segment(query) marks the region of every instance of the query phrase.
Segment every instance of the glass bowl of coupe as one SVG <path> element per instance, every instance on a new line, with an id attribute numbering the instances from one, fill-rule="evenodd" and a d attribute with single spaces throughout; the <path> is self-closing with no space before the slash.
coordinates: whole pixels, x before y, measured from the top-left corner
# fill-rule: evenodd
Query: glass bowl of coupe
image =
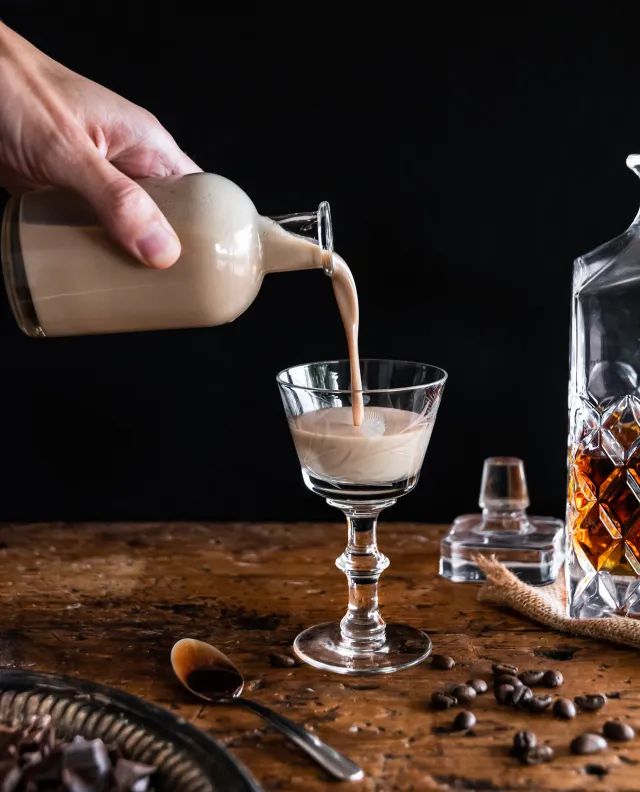
<path id="1" fill-rule="evenodd" d="M 348 359 L 293 366 L 276 377 L 306 486 L 346 515 L 348 526 L 348 545 L 335 564 L 348 576 L 349 602 L 347 613 L 340 622 L 330 622 L 308 628 L 297 637 L 293 646 L 298 657 L 315 667 L 340 673 L 388 673 L 415 665 L 425 659 L 431 651 L 431 641 L 423 631 L 401 624 L 385 624 L 378 609 L 378 579 L 390 562 L 377 548 L 376 525 L 379 514 L 413 489 L 418 480 L 447 377 L 442 369 L 422 363 L 376 359 L 360 360 L 361 388 L 352 390 L 353 375 Z"/>

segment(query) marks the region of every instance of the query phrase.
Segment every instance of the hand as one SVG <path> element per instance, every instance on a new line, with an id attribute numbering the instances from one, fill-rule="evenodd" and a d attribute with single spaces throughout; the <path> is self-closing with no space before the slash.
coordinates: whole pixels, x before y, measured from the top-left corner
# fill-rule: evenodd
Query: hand
<path id="1" fill-rule="evenodd" d="M 150 196 L 131 179 L 153 176 L 180 175 L 199 171 L 198 166 L 186 155 L 152 114 L 103 87 L 73 72 L 49 58 L 0 22 L 0 184 L 13 193 L 50 186 L 74 189 L 90 203 L 107 231 L 132 255 L 150 267 L 165 268 L 174 263 L 180 255 L 180 243 L 176 234 Z"/>

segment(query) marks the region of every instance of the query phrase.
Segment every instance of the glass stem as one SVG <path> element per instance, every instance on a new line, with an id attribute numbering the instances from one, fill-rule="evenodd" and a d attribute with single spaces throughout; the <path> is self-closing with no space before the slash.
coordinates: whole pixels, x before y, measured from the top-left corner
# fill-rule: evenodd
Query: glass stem
<path id="1" fill-rule="evenodd" d="M 347 507 L 340 505 L 347 519 L 348 527 L 348 543 L 344 552 L 336 561 L 337 567 L 343 571 L 348 578 L 349 596 L 348 610 L 341 622 L 341 630 L 342 638 L 352 651 L 367 653 L 378 649 L 385 643 L 385 623 L 380 614 L 378 606 L 378 582 L 380 575 L 389 565 L 389 559 L 378 551 L 376 536 L 377 517 L 387 503 L 378 507 Z"/>

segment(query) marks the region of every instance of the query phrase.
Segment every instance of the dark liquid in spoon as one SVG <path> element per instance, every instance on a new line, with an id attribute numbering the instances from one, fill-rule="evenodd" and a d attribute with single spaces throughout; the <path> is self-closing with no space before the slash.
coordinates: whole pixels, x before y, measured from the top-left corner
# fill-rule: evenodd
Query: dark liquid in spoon
<path id="1" fill-rule="evenodd" d="M 239 674 L 230 669 L 215 667 L 214 667 L 193 670 L 187 677 L 186 682 L 188 687 L 192 690 L 205 696 L 213 699 L 228 696 L 233 696 L 236 691 L 242 686 L 242 679 Z"/>

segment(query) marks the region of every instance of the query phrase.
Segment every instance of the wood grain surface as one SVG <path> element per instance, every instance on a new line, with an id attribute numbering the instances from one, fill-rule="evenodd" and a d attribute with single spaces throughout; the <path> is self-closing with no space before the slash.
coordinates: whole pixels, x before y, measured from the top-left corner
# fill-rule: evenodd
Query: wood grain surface
<path id="1" fill-rule="evenodd" d="M 346 601 L 346 580 L 332 564 L 345 544 L 346 530 L 341 524 L 166 524 L 0 525 L 0 665 L 75 675 L 123 689 L 173 710 L 222 740 L 251 770 L 266 790 L 323 790 L 337 787 L 304 756 L 250 713 L 197 703 L 172 680 L 168 651 L 178 637 L 195 637 L 215 643 L 232 657 L 247 675 L 247 694 L 301 722 L 366 768 L 366 780 L 349 786 L 355 790 L 640 790 L 640 738 L 591 757 L 571 756 L 567 747 L 573 735 L 600 729 L 606 718 L 619 717 L 640 728 L 640 686 L 637 651 L 554 633 L 513 614 L 478 604 L 475 585 L 452 584 L 437 577 L 438 542 L 442 529 L 431 525 L 380 523 L 380 547 L 392 560 L 381 581 L 381 601 L 386 621 L 401 620 L 429 631 L 436 652 L 452 655 L 458 663 L 453 671 L 436 671 L 427 664 L 384 677 L 340 677 L 305 667 L 273 668 L 268 654 L 288 652 L 298 630 L 315 623 L 342 616 Z M 473 708 L 479 722 L 470 734 L 442 732 L 457 711 L 435 712 L 428 705 L 431 692 L 449 683 L 481 675 L 490 680 L 490 664 L 500 659 L 523 668 L 558 668 L 564 675 L 563 696 L 602 691 L 610 696 L 604 710 L 562 723 L 548 714 L 530 715 L 497 705 L 491 693 L 481 696 Z M 513 732 L 526 726 L 556 749 L 556 759 L 549 764 L 524 768 L 508 755 Z"/>

